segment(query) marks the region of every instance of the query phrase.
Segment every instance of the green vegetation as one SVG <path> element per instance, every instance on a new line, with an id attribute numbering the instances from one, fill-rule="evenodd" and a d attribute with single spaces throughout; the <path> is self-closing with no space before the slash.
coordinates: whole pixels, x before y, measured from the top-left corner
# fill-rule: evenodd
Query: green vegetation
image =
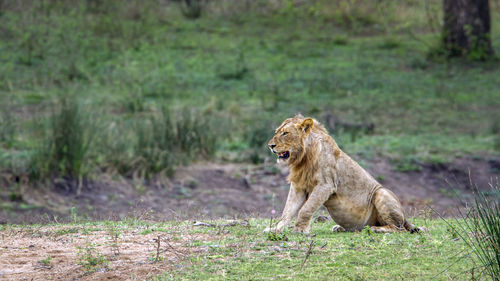
<path id="1" fill-rule="evenodd" d="M 181 279 L 203 279 L 230 280 L 234 279 L 245 280 L 265 280 L 273 278 L 287 278 L 305 280 L 382 280 L 407 279 L 444 280 L 450 277 L 454 279 L 467 279 L 476 261 L 469 258 L 467 249 L 463 242 L 455 239 L 443 221 L 429 220 L 424 225 L 430 229 L 428 234 L 412 235 L 408 233 L 375 234 L 368 230 L 355 233 L 331 233 L 332 223 L 314 224 L 312 229 L 313 237 L 292 233 L 287 234 L 288 240 L 270 240 L 253 227 L 251 229 L 235 227 L 224 237 L 211 242 L 209 246 L 209 254 L 201 257 L 189 257 L 193 266 L 173 273 L 167 273 L 158 280 Z M 252 221 L 252 225 L 263 227 L 269 224 L 265 221 Z M 416 224 L 424 226 L 423 220 L 414 220 Z M 210 233 L 215 230 L 199 230 Z M 219 245 L 211 248 L 210 245 Z"/>
<path id="2" fill-rule="evenodd" d="M 376 1 L 340 0 L 303 2 L 285 1 L 275 5 L 266 2 L 212 1 L 195 16 L 197 7 L 180 7 L 178 3 L 162 4 L 152 1 L 84 1 L 75 3 L 55 1 L 20 1 L 3 4 L 0 17 L 0 168 L 19 175 L 30 174 L 32 179 L 68 176 L 80 179 L 101 172 L 148 177 L 160 173 L 171 175 L 177 165 L 200 159 L 215 158 L 227 161 L 262 162 L 267 155 L 265 144 L 280 121 L 299 112 L 322 120 L 346 152 L 364 157 L 391 157 L 396 170 L 416 170 L 420 161 L 445 161 L 464 154 L 482 155 L 498 153 L 498 125 L 500 118 L 500 92 L 498 63 L 494 61 L 482 64 L 459 61 L 438 62 L 425 59 L 429 48 L 437 44 L 441 1 Z M 500 45 L 498 25 L 494 25 L 492 37 L 494 47 Z M 500 18 L 499 6 L 492 3 L 493 22 Z"/>
<path id="3" fill-rule="evenodd" d="M 331 229 L 334 224 L 331 220 L 323 223 L 312 223 L 311 237 L 288 231 L 286 240 L 271 240 L 261 231 L 270 225 L 267 219 L 249 219 L 249 223 L 229 223 L 223 220 L 211 221 L 210 224 L 195 226 L 189 221 L 173 221 L 162 223 L 153 223 L 148 221 L 84 222 L 76 224 L 28 225 L 23 226 L 9 225 L 0 225 L 0 232 L 10 235 L 18 233 L 52 241 L 61 229 L 80 229 L 79 233 L 67 233 L 57 238 L 76 242 L 80 240 L 97 239 L 108 235 L 110 227 L 126 236 L 126 243 L 143 252 L 131 261 L 128 255 L 127 246 L 120 244 L 87 244 L 78 249 L 78 261 L 85 273 L 97 278 L 102 274 L 98 268 L 105 267 L 107 273 L 145 266 L 152 263 L 165 264 L 170 268 L 154 280 L 267 280 L 272 278 L 310 280 L 396 280 L 467 280 L 474 278 L 481 280 L 486 278 L 481 262 L 471 252 L 467 244 L 458 237 L 467 233 L 456 229 L 462 221 L 445 222 L 439 219 L 423 219 L 411 218 L 412 223 L 428 228 L 428 233 L 412 234 L 406 232 L 386 234 L 375 234 L 368 229 L 352 233 L 332 233 Z M 159 230 L 146 236 L 141 233 L 145 228 Z M 74 254 L 74 246 L 68 243 L 69 252 Z M 67 259 L 67 264 L 73 264 L 75 260 Z"/>
<path id="4" fill-rule="evenodd" d="M 106 267 L 108 262 L 105 256 L 102 255 L 96 248 L 97 244 L 88 242 L 82 247 L 77 247 L 78 264 L 83 266 L 87 272 L 93 272 L 97 270 L 98 266 Z"/>
<path id="5" fill-rule="evenodd" d="M 39 261 L 40 264 L 44 266 L 50 266 L 52 259 L 53 258 L 49 256 Z"/>
<path id="6" fill-rule="evenodd" d="M 362 159 L 389 157 L 394 169 L 404 172 L 420 170 L 422 162 L 442 163 L 467 154 L 479 157 L 500 154 L 500 71 L 498 59 L 482 63 L 463 60 L 447 60 L 438 54 L 441 0 L 366 1 L 362 0 L 272 1 L 208 0 L 206 5 L 188 5 L 173 1 L 89 1 L 0 1 L 0 184 L 6 183 L 9 201 L 0 204 L 7 211 L 24 198 L 20 187 L 40 185 L 55 177 L 77 180 L 79 191 L 83 181 L 103 173 L 133 178 L 140 194 L 146 193 L 147 179 L 175 173 L 175 167 L 203 159 L 225 161 L 261 163 L 269 156 L 265 144 L 281 120 L 299 113 L 320 119 L 346 152 Z M 416 225 L 428 228 L 430 232 L 412 235 L 408 233 L 376 234 L 367 229 L 354 233 L 331 233 L 332 222 L 315 223 L 312 228 L 313 237 L 290 232 L 262 234 L 262 230 L 271 224 L 265 219 L 251 219 L 249 226 L 215 221 L 206 225 L 194 226 L 189 222 L 152 223 L 143 221 L 147 214 L 113 222 L 86 222 L 75 207 L 69 210 L 73 223 L 68 225 L 22 226 L 0 224 L 0 231 L 67 241 L 99 234 L 107 238 L 102 244 L 88 243 L 77 248 L 77 262 L 87 274 L 111 271 L 127 252 L 121 250 L 123 236 L 127 244 L 136 237 L 145 248 L 143 261 L 132 265 L 174 263 L 158 280 L 228 279 L 251 280 L 285 279 L 310 280 L 442 280 L 485 279 L 484 268 L 492 276 L 498 276 L 498 223 L 498 205 L 488 205 L 479 195 L 475 210 L 469 217 L 448 223 L 440 220 L 412 220 Z M 493 24 L 492 45 L 500 54 L 500 25 Z M 492 0 L 492 22 L 500 22 L 500 4 Z M 49 255 L 37 258 L 43 266 L 58 266 Z M 29 209 L 37 206 L 20 202 L 20 209 Z M 180 198 L 191 192 L 182 186 Z M 144 241 L 151 238 L 155 241 L 146 247 Z"/>
<path id="7" fill-rule="evenodd" d="M 53 106 L 53 110 L 50 116 L 49 128 L 41 128 L 42 140 L 38 143 L 30 164 L 30 171 L 34 178 L 42 178 L 52 175 L 49 173 L 56 173 L 63 176 L 68 175 L 76 177 L 81 177 L 85 172 L 86 165 L 85 164 L 88 160 L 89 148 L 96 130 L 87 120 L 89 116 L 83 113 L 77 101 L 73 97 L 62 96 L 59 103 Z"/>
<path id="8" fill-rule="evenodd" d="M 470 248 L 482 265 L 481 271 L 483 271 L 494 280 L 500 280 L 500 187 L 497 183 L 494 187 L 493 185 L 490 193 L 484 193 L 477 191 L 474 195 L 474 205 L 467 213 L 462 215 L 462 219 L 457 221 L 456 225 L 451 225 L 457 234 L 466 244 Z"/>

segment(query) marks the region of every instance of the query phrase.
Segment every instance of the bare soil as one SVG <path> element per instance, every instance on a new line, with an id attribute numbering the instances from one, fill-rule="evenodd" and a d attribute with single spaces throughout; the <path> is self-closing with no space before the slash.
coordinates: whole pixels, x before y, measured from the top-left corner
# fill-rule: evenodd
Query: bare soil
<path id="1" fill-rule="evenodd" d="M 209 250 L 207 246 L 192 247 L 192 241 L 210 241 L 217 239 L 217 235 L 189 234 L 184 231 L 169 228 L 169 232 L 155 232 L 147 233 L 143 232 L 148 227 L 119 228 L 119 237 L 114 240 L 111 230 L 95 226 L 59 226 L 21 227 L 10 228 L 1 232 L 0 261 L 0 280 L 145 280 L 174 269 L 180 269 L 190 262 L 188 256 L 207 254 Z M 102 257 L 101 261 L 92 266 L 87 266 L 93 257 Z M 158 248 L 157 238 L 161 240 Z M 159 258 L 155 259 L 158 251 Z"/>
<path id="2" fill-rule="evenodd" d="M 0 191 L 0 223 L 33 223 L 66 222 L 83 218 L 91 220 L 113 220 L 128 217 L 153 219 L 157 221 L 221 218 L 245 218 L 250 216 L 269 217 L 273 208 L 278 213 L 282 210 L 288 191 L 287 170 L 270 163 L 260 165 L 200 163 L 187 167 L 180 167 L 174 178 L 159 177 L 149 180 L 134 178 L 114 178 L 106 174 L 94 180 L 87 179 L 80 182 L 70 179 L 56 179 L 42 187 L 35 188 L 21 184 L 19 197 L 12 196 L 12 190 L 7 189 Z M 409 216 L 420 215 L 431 208 L 443 215 L 451 215 L 471 197 L 474 187 L 483 190 L 489 190 L 489 183 L 497 183 L 500 177 L 500 159 L 496 157 L 485 157 L 477 159 L 469 157 L 463 157 L 446 164 L 420 164 L 420 171 L 400 172 L 395 170 L 388 159 L 380 159 L 361 161 L 362 165 L 378 180 L 386 187 L 392 190 L 399 197 Z"/>

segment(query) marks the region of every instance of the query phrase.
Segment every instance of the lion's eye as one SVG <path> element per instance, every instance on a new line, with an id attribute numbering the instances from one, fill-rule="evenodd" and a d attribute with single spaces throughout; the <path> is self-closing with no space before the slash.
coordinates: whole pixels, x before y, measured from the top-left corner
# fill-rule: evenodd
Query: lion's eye
<path id="1" fill-rule="evenodd" d="M 287 132 L 283 132 L 282 135 L 283 136 L 287 135 L 289 133 Z"/>

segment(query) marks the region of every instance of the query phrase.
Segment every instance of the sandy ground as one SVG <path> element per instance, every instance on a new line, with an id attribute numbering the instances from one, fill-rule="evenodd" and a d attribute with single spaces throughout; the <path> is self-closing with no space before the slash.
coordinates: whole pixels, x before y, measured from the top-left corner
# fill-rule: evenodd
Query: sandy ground
<path id="1" fill-rule="evenodd" d="M 193 247 L 189 244 L 194 240 L 209 241 L 215 239 L 214 235 L 210 236 L 199 234 L 153 232 L 148 234 L 143 234 L 144 229 L 137 228 L 129 229 L 121 229 L 118 238 L 113 240 L 112 231 L 90 226 L 43 226 L 41 227 L 16 227 L 1 232 L 0 263 L 0 280 L 144 280 L 162 273 L 181 268 L 190 262 L 187 257 L 193 254 L 201 254 L 208 251 L 207 247 Z M 88 269 L 83 264 L 89 261 L 86 249 L 90 248 L 91 242 L 93 246 L 92 256 L 101 255 L 106 261 Z M 160 236 L 160 255 L 162 259 L 156 262 L 157 241 Z"/>

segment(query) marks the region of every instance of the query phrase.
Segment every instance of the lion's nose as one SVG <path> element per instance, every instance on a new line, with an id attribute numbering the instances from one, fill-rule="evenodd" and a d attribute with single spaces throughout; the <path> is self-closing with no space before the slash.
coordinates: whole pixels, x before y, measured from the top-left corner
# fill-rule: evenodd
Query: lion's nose
<path id="1" fill-rule="evenodd" d="M 272 149 L 277 146 L 274 144 L 268 144 L 269 148 Z"/>

